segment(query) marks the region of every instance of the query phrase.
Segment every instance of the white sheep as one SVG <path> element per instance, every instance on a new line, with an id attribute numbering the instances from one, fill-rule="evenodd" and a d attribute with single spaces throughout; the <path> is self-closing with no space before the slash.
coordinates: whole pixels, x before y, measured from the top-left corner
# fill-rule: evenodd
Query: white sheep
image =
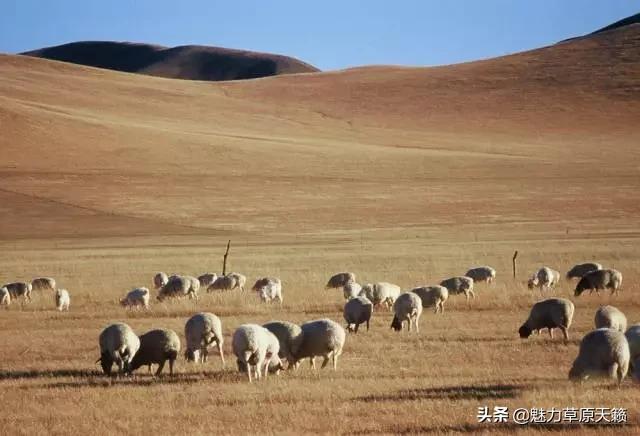
<path id="1" fill-rule="evenodd" d="M 601 269 L 592 271 L 586 274 L 581 278 L 576 287 L 574 293 L 575 296 L 580 296 L 584 291 L 589 290 L 591 294 L 595 290 L 598 295 L 600 290 L 610 289 L 611 295 L 616 294 L 619 292 L 622 282 L 622 275 L 619 271 L 612 269 Z"/>
<path id="2" fill-rule="evenodd" d="M 412 324 L 416 325 L 415 326 L 416 333 L 419 333 L 419 319 L 423 310 L 422 300 L 418 295 L 412 292 L 407 292 L 400 295 L 393 304 L 394 316 L 390 327 L 397 331 L 401 331 L 403 327 L 403 322 L 407 320 L 408 326 L 408 330 L 410 333 Z"/>
<path id="3" fill-rule="evenodd" d="M 57 289 L 55 292 L 55 306 L 58 311 L 68 311 L 70 304 L 70 295 L 66 289 Z"/>
<path id="4" fill-rule="evenodd" d="M 32 301 L 31 300 L 32 287 L 31 283 L 21 282 L 16 282 L 12 283 L 6 284 L 3 287 L 7 289 L 9 293 L 12 300 L 15 300 L 19 298 L 23 298 L 21 304 Z"/>
<path id="5" fill-rule="evenodd" d="M 329 319 L 321 319 L 307 322 L 301 325 L 303 336 L 302 343 L 295 357 L 294 367 L 298 369 L 299 363 L 302 359 L 309 358 L 311 366 L 315 370 L 315 356 L 321 356 L 324 358 L 321 368 L 324 368 L 331 358 L 334 370 L 337 370 L 337 366 L 338 358 L 341 354 L 343 349 L 346 337 L 346 332 L 339 324 Z"/>
<path id="6" fill-rule="evenodd" d="M 6 287 L 2 287 L 1 289 L 0 287 L 0 306 L 5 306 L 6 310 L 7 309 L 11 303 L 11 296 L 8 289 Z"/>
<path id="7" fill-rule="evenodd" d="M 343 293 L 345 300 L 350 300 L 348 299 L 354 298 L 361 295 L 362 291 L 362 286 L 356 282 L 352 281 L 347 283 L 343 286 Z"/>
<path id="8" fill-rule="evenodd" d="M 325 286 L 325 289 L 330 289 L 339 288 L 344 286 L 348 283 L 352 282 L 356 282 L 356 274 L 349 272 L 341 272 L 343 273 L 338 273 L 334 275 L 330 278 Z"/>
<path id="9" fill-rule="evenodd" d="M 157 298 L 158 301 L 163 301 L 168 298 L 182 298 L 191 294 L 193 286 L 192 280 L 179 276 L 175 275 L 170 277 L 169 276 L 167 283 L 160 288 Z"/>
<path id="10" fill-rule="evenodd" d="M 110 325 L 103 330 L 99 337 L 99 344 L 101 356 L 96 362 L 100 362 L 104 373 L 110 376 L 113 363 L 117 363 L 119 374 L 130 373 L 130 363 L 140 346 L 140 341 L 138 337 L 130 327 L 123 323 L 116 323 Z"/>
<path id="11" fill-rule="evenodd" d="M 140 336 L 140 347 L 133 357 L 130 364 L 130 373 L 142 366 L 149 366 L 150 369 L 152 364 L 159 364 L 155 375 L 159 377 L 167 360 L 169 361 L 169 367 L 170 375 L 173 375 L 174 369 L 174 364 L 180 351 L 181 345 L 180 340 L 175 331 L 168 329 L 154 329 Z"/>
<path id="12" fill-rule="evenodd" d="M 532 276 L 528 281 L 528 288 L 531 289 L 538 287 L 542 293 L 545 290 L 550 290 L 554 288 L 559 282 L 560 278 L 560 273 L 554 269 L 544 266 L 535 273 Z"/>
<path id="13" fill-rule="evenodd" d="M 200 288 L 200 282 L 198 278 L 191 276 L 183 276 L 190 284 L 189 288 L 188 293 L 189 298 L 192 299 L 198 300 L 198 292 Z"/>
<path id="14" fill-rule="evenodd" d="M 52 292 L 56 290 L 56 283 L 55 279 L 47 277 L 40 277 L 31 280 L 32 290 L 47 290 Z"/>
<path id="15" fill-rule="evenodd" d="M 371 317 L 373 310 L 373 303 L 365 296 L 359 296 L 349 299 L 346 303 L 343 310 L 343 315 L 347 325 L 347 331 L 357 333 L 360 324 L 365 323 L 368 332 Z"/>
<path id="16" fill-rule="evenodd" d="M 272 321 L 263 325 L 263 327 L 273 333 L 278 339 L 280 347 L 278 355 L 282 359 L 287 359 L 288 367 L 292 367 L 295 361 L 295 356 L 299 350 L 303 340 L 303 333 L 301 327 L 290 322 L 282 321 Z"/>
<path id="17" fill-rule="evenodd" d="M 470 297 L 476 298 L 476 295 L 473 291 L 473 280 L 471 277 L 461 276 L 456 277 L 452 277 L 444 280 L 440 282 L 440 286 L 444 286 L 449 291 L 449 295 L 453 295 L 464 294 L 468 303 Z"/>
<path id="18" fill-rule="evenodd" d="M 198 279 L 202 288 L 207 289 L 210 285 L 214 283 L 218 276 L 214 273 L 206 273 L 199 276 Z"/>
<path id="19" fill-rule="evenodd" d="M 601 328 L 610 328 L 625 333 L 627 326 L 627 320 L 625 315 L 620 310 L 615 307 L 610 305 L 600 306 L 596 311 L 594 320 L 596 329 Z"/>
<path id="20" fill-rule="evenodd" d="M 384 305 L 388 308 L 391 309 L 395 301 L 400 294 L 401 290 L 399 286 L 386 282 L 380 282 L 372 284 L 365 284 L 362 288 L 361 294 L 367 297 L 375 306 Z"/>
<path id="21" fill-rule="evenodd" d="M 265 277 L 257 280 L 252 288 L 252 291 L 256 292 L 260 298 L 264 302 L 270 302 L 274 300 L 278 300 L 281 305 L 283 301 L 282 292 L 282 284 L 280 278 L 269 277 Z"/>
<path id="22" fill-rule="evenodd" d="M 232 347 L 238 362 L 238 369 L 241 371 L 246 368 L 249 380 L 252 383 L 252 369 L 256 378 L 260 381 L 263 371 L 266 378 L 271 361 L 275 362 L 277 366 L 276 372 L 284 368 L 283 367 L 279 357 L 279 342 L 277 337 L 267 329 L 259 325 L 253 324 L 245 324 L 238 327 L 233 335 L 232 342 Z"/>
<path id="23" fill-rule="evenodd" d="M 535 303 L 531 310 L 528 318 L 520 328 L 519 331 L 520 338 L 527 338 L 534 332 L 547 328 L 551 339 L 553 339 L 553 329 L 558 328 L 562 331 L 566 344 L 569 339 L 568 329 L 571 325 L 575 309 L 574 305 L 570 300 L 562 298 L 551 298 Z"/>
<path id="24" fill-rule="evenodd" d="M 566 274 L 567 281 L 575 278 L 580 279 L 590 272 L 597 270 L 601 270 L 604 268 L 601 264 L 593 262 L 588 262 L 586 263 L 578 264 L 572 267 Z"/>
<path id="25" fill-rule="evenodd" d="M 246 277 L 243 275 L 239 273 L 234 272 L 230 272 L 227 276 L 233 279 L 233 284 L 230 290 L 233 290 L 238 288 L 242 291 L 245 291 Z"/>
<path id="26" fill-rule="evenodd" d="M 166 273 L 162 272 L 157 272 L 153 278 L 153 281 L 154 289 L 159 289 L 166 285 L 168 281 L 168 277 Z"/>
<path id="27" fill-rule="evenodd" d="M 640 358 L 640 324 L 634 324 L 629 327 L 625 333 L 629 346 L 630 352 L 630 363 L 636 370 L 636 366 L 635 362 Z"/>
<path id="28" fill-rule="evenodd" d="M 621 384 L 628 371 L 630 356 L 629 344 L 624 334 L 616 330 L 605 328 L 601 328 L 592 331 L 585 336 L 581 341 L 578 355 L 573 364 L 569 374 L 569 379 L 575 381 L 581 381 L 593 376 L 607 376 L 611 378 L 617 378 L 618 384 Z"/>
<path id="29" fill-rule="evenodd" d="M 150 293 L 149 289 L 145 287 L 136 288 L 127 293 L 125 297 L 120 300 L 120 304 L 124 307 L 130 308 L 137 308 L 142 307 L 148 310 L 149 308 L 150 297 Z"/>
<path id="30" fill-rule="evenodd" d="M 246 277 L 240 274 L 236 273 L 228 273 L 230 274 L 218 276 L 211 285 L 208 285 L 207 292 L 222 291 L 229 291 L 234 290 L 239 288 L 244 292 L 244 286 L 246 282 Z"/>
<path id="31" fill-rule="evenodd" d="M 478 267 L 475 267 L 468 270 L 464 275 L 471 278 L 476 282 L 486 282 L 490 284 L 495 280 L 496 276 L 496 270 L 489 266 L 482 266 Z"/>
<path id="32" fill-rule="evenodd" d="M 449 292 L 446 287 L 438 285 L 434 286 L 428 286 L 415 288 L 410 291 L 419 296 L 422 302 L 422 308 L 435 307 L 435 313 L 444 313 L 444 303 L 448 300 Z"/>
<path id="33" fill-rule="evenodd" d="M 208 347 L 215 343 L 224 368 L 225 362 L 223 350 L 224 340 L 221 321 L 219 317 L 211 313 L 205 312 L 194 314 L 186 323 L 185 328 L 186 347 L 185 356 L 186 360 L 189 361 L 205 363 L 208 358 Z"/>

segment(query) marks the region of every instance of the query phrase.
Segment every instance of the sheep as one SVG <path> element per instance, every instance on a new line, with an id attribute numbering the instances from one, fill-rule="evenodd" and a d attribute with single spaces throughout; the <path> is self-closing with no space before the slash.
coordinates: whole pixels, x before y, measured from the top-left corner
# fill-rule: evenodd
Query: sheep
<path id="1" fill-rule="evenodd" d="M 32 287 L 31 283 L 21 282 L 16 282 L 12 283 L 6 284 L 3 287 L 7 289 L 12 299 L 16 299 L 22 296 L 22 305 L 26 302 L 31 302 L 31 297 Z"/>
<path id="2" fill-rule="evenodd" d="M 553 328 L 559 328 L 562 332 L 564 337 L 565 343 L 568 343 L 569 337 L 568 330 L 571 325 L 575 309 L 574 305 L 570 300 L 562 298 L 551 298 L 535 303 L 532 308 L 528 318 L 519 329 L 519 334 L 521 338 L 528 338 L 533 332 L 542 330 L 543 328 L 547 328 L 551 339 L 553 339 Z"/>
<path id="3" fill-rule="evenodd" d="M 334 275 L 330 278 L 325 286 L 325 289 L 333 289 L 343 287 L 347 284 L 351 282 L 356 282 L 356 274 L 349 272 L 341 272 L 343 273 L 338 273 Z"/>
<path id="4" fill-rule="evenodd" d="M 188 295 L 192 292 L 192 281 L 184 277 L 178 276 L 171 276 L 168 280 L 166 284 L 160 288 L 157 298 L 157 300 L 161 302 L 168 298 L 179 298 L 184 297 Z"/>
<path id="5" fill-rule="evenodd" d="M 419 319 L 422 313 L 423 309 L 421 298 L 416 294 L 412 292 L 407 292 L 400 295 L 393 304 L 394 316 L 390 327 L 397 331 L 401 331 L 403 326 L 404 321 L 408 321 L 408 330 L 410 333 L 412 323 L 415 324 L 416 333 L 419 333 Z"/>
<path id="6" fill-rule="evenodd" d="M 202 288 L 207 289 L 210 285 L 214 283 L 218 276 L 214 273 L 206 273 L 199 276 L 198 279 Z"/>
<path id="7" fill-rule="evenodd" d="M 167 329 L 154 329 L 140 336 L 140 348 L 133 358 L 130 365 L 130 371 L 132 372 L 142 366 L 157 364 L 159 365 L 155 374 L 156 376 L 160 375 L 167 360 L 169 361 L 169 373 L 173 376 L 174 364 L 180 351 L 181 345 L 179 337 L 173 330 Z"/>
<path id="8" fill-rule="evenodd" d="M 541 293 L 545 289 L 549 290 L 554 288 L 558 283 L 560 279 L 560 273 L 555 270 L 545 266 L 542 266 L 537 272 L 532 275 L 527 284 L 529 289 L 533 289 L 535 287 L 539 287 Z"/>
<path id="9" fill-rule="evenodd" d="M 481 266 L 479 267 L 475 267 L 468 270 L 464 275 L 464 276 L 472 278 L 476 282 L 486 282 L 490 284 L 495 280 L 496 274 L 496 270 L 489 266 Z"/>
<path id="10" fill-rule="evenodd" d="M 360 295 L 366 296 L 375 306 L 386 305 L 388 309 L 391 309 L 395 301 L 399 296 L 401 291 L 399 286 L 385 282 L 380 282 L 373 284 L 365 284 L 362 288 Z"/>
<path id="11" fill-rule="evenodd" d="M 590 272 L 597 270 L 601 270 L 604 268 L 601 264 L 593 262 L 589 262 L 587 263 L 577 264 L 570 269 L 566 274 L 566 279 L 570 280 L 575 278 L 580 279 Z"/>
<path id="12" fill-rule="evenodd" d="M 168 277 L 166 273 L 162 272 L 157 272 L 153 278 L 153 281 L 154 289 L 159 289 L 163 287 L 167 284 L 168 280 Z"/>
<path id="13" fill-rule="evenodd" d="M 183 276 L 183 278 L 187 280 L 190 284 L 188 291 L 188 293 L 189 299 L 193 299 L 198 300 L 198 292 L 200 288 L 200 282 L 197 277 L 189 276 Z"/>
<path id="14" fill-rule="evenodd" d="M 70 304 L 70 297 L 68 291 L 65 289 L 57 289 L 55 293 L 55 303 L 57 311 L 68 311 Z"/>
<path id="15" fill-rule="evenodd" d="M 634 367 L 634 372 L 639 369 L 636 366 L 636 362 L 640 357 L 640 324 L 634 324 L 627 329 L 625 333 L 629 346 L 630 352 L 630 364 Z"/>
<path id="16" fill-rule="evenodd" d="M 601 328 L 610 328 L 624 333 L 627 327 L 627 320 L 625 315 L 620 310 L 613 306 L 608 305 L 606 306 L 602 306 L 597 309 L 594 320 L 596 329 Z"/>
<path id="17" fill-rule="evenodd" d="M 467 302 L 469 302 L 470 297 L 476 298 L 473 290 L 474 286 L 474 281 L 472 278 L 464 276 L 459 276 L 443 280 L 440 284 L 448 289 L 450 295 L 456 295 L 464 293 L 466 298 Z"/>
<path id="18" fill-rule="evenodd" d="M 365 296 L 358 296 L 348 300 L 344 307 L 343 314 L 345 320 L 347 324 L 347 331 L 357 333 L 360 324 L 365 323 L 368 332 L 371 317 L 373 310 L 373 303 Z"/>
<path id="19" fill-rule="evenodd" d="M 444 313 L 444 303 L 448 300 L 449 292 L 446 287 L 438 285 L 434 286 L 428 286 L 415 288 L 410 291 L 416 294 L 422 299 L 422 308 L 435 307 L 435 313 Z"/>
<path id="20" fill-rule="evenodd" d="M 5 306 L 6 310 L 8 307 L 11 303 L 11 296 L 8 289 L 6 287 L 2 287 L 1 289 L 0 287 L 0 306 Z"/>
<path id="21" fill-rule="evenodd" d="M 226 275 L 234 280 L 233 285 L 230 290 L 233 290 L 238 288 L 242 291 L 244 292 L 245 291 L 246 277 L 240 273 L 232 272 Z"/>
<path id="22" fill-rule="evenodd" d="M 623 333 L 609 328 L 601 328 L 592 331 L 585 336 L 581 341 L 578 355 L 573 363 L 569 373 L 569 379 L 573 381 L 581 381 L 593 376 L 599 376 L 603 375 L 612 378 L 617 378 L 618 385 L 620 385 L 628 372 L 630 353 L 628 341 Z"/>
<path id="23" fill-rule="evenodd" d="M 346 337 L 346 332 L 339 324 L 329 319 L 322 319 L 307 322 L 301 325 L 303 336 L 302 343 L 295 357 L 294 367 L 298 369 L 301 359 L 309 358 L 311 366 L 315 371 L 315 356 L 321 356 L 324 358 L 321 368 L 324 368 L 331 358 L 333 363 L 333 369 L 337 371 L 337 361 L 342 352 Z"/>
<path id="24" fill-rule="evenodd" d="M 268 369 L 272 360 L 276 366 L 276 373 L 284 369 L 278 355 L 280 346 L 278 339 L 272 332 L 261 326 L 254 324 L 245 324 L 238 327 L 234 333 L 232 340 L 232 347 L 237 359 L 238 367 L 239 371 L 247 370 L 249 382 L 252 382 L 252 370 L 253 368 L 256 380 L 261 380 L 263 370 L 266 378 L 269 372 Z"/>
<path id="25" fill-rule="evenodd" d="M 284 321 L 272 321 L 263 325 L 263 326 L 277 337 L 279 342 L 279 357 L 282 359 L 286 359 L 289 367 L 291 367 L 299 350 L 303 340 L 303 333 L 301 327 L 292 323 Z"/>
<path id="26" fill-rule="evenodd" d="M 222 326 L 220 318 L 213 314 L 206 312 L 194 314 L 186 323 L 185 328 L 186 347 L 185 358 L 188 361 L 205 363 L 208 358 L 208 347 L 215 343 L 224 368 L 225 362 L 223 350 L 224 339 L 222 331 Z"/>
<path id="27" fill-rule="evenodd" d="M 100 362 L 105 375 L 111 375 L 111 371 L 113 363 L 117 364 L 119 374 L 130 373 L 130 367 L 131 361 L 140 347 L 140 340 L 129 326 L 123 323 L 115 323 L 106 327 L 99 336 L 99 344 L 101 356 L 96 362 Z"/>
<path id="28" fill-rule="evenodd" d="M 127 293 L 125 297 L 120 300 L 121 305 L 130 309 L 136 307 L 142 307 L 147 310 L 149 309 L 150 293 L 149 289 L 145 287 L 136 288 Z"/>
<path id="29" fill-rule="evenodd" d="M 279 278 L 265 277 L 257 280 L 252 288 L 252 291 L 257 292 L 260 298 L 264 302 L 269 302 L 274 300 L 278 300 L 281 305 L 283 301 L 282 294 L 282 286 L 281 282 Z"/>
<path id="30" fill-rule="evenodd" d="M 343 293 L 345 300 L 348 300 L 356 297 L 362 295 L 362 286 L 356 282 L 349 282 L 343 286 Z"/>
<path id="31" fill-rule="evenodd" d="M 41 277 L 31 280 L 32 290 L 48 290 L 52 291 L 52 292 L 56 290 L 56 283 L 55 279 L 46 277 Z"/>
<path id="32" fill-rule="evenodd" d="M 622 275 L 619 271 L 612 269 L 602 269 L 598 270 L 595 270 L 588 273 L 581 278 L 576 287 L 574 293 L 576 297 L 581 295 L 585 290 L 589 290 L 592 294 L 594 290 L 599 294 L 599 290 L 610 289 L 611 295 L 616 294 L 619 292 L 622 281 Z"/>

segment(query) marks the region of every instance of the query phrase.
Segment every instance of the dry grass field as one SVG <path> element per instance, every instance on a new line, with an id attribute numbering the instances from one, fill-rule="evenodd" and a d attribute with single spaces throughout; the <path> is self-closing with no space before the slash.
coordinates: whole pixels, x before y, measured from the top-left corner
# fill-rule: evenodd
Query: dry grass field
<path id="1" fill-rule="evenodd" d="M 0 391 L 4 404 L 0 424 L 3 434 L 408 433 L 517 433 L 639 434 L 639 387 L 627 379 L 619 390 L 606 380 L 574 385 L 566 377 L 582 336 L 592 328 L 594 312 L 599 304 L 612 303 L 624 311 L 631 323 L 640 322 L 640 148 L 640 25 L 631 26 L 509 57 L 438 68 L 380 67 L 222 83 L 181 81 L 114 72 L 19 56 L 0 55 L 0 281 L 26 280 L 39 275 L 53 276 L 73 297 L 69 314 L 53 311 L 52 295 L 38 295 L 32 304 L 0 311 Z M 313 372 L 305 362 L 299 370 L 251 384 L 233 369 L 230 345 L 233 328 L 243 323 L 283 319 L 297 322 L 326 317 L 342 322 L 342 292 L 322 289 L 329 275 L 342 270 L 354 271 L 362 281 L 391 281 L 406 288 L 435 282 L 479 264 L 493 265 L 499 274 L 493 286 L 478 285 L 477 297 L 468 307 L 462 297 L 451 297 L 442 316 L 424 312 L 419 335 L 390 331 L 391 313 L 376 311 L 371 331 L 349 336 L 336 373 L 329 369 Z M 97 336 L 107 323 L 124 320 L 139 334 L 153 327 L 174 328 L 182 337 L 184 322 L 193 312 L 211 311 L 222 317 L 229 365 L 224 370 L 216 357 L 202 367 L 179 360 L 177 377 L 153 378 L 140 370 L 133 378 L 107 379 L 99 373 Z M 624 272 L 622 294 L 572 297 L 572 285 L 564 280 L 554 294 L 573 298 L 577 307 L 569 345 L 543 335 L 520 341 L 516 331 L 540 296 L 523 285 L 528 275 L 544 263 L 565 272 L 575 262 L 594 260 Z M 251 292 L 202 296 L 199 302 L 154 303 L 150 312 L 125 312 L 116 301 L 134 286 L 150 286 L 155 271 L 195 274 L 219 270 L 227 238 L 233 240 L 229 266 L 253 279 L 263 275 L 278 275 L 283 280 L 284 306 L 260 304 Z M 477 423 L 477 407 L 626 407 L 630 421 L 625 427 L 526 426 Z M 518 278 L 511 278 L 512 251 L 520 250 Z"/>

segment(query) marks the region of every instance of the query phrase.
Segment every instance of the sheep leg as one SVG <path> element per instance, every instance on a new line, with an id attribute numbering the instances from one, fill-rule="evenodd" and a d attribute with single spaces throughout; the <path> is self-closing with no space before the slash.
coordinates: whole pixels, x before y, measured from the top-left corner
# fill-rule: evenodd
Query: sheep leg
<path id="1" fill-rule="evenodd" d="M 569 340 L 568 330 L 567 327 L 561 326 L 560 328 L 563 334 L 565 342 L 565 344 L 567 344 Z"/>
<path id="2" fill-rule="evenodd" d="M 367 331 L 369 331 L 370 324 L 370 320 L 368 319 L 367 318 L 366 325 Z"/>
<path id="3" fill-rule="evenodd" d="M 312 369 L 315 370 L 316 368 L 315 361 L 315 357 L 310 357 L 310 364 Z"/>
<path id="4" fill-rule="evenodd" d="M 251 375 L 252 369 L 251 365 L 247 362 L 245 364 L 247 369 L 248 379 L 250 384 L 252 381 L 252 377 Z"/>
<path id="5" fill-rule="evenodd" d="M 549 332 L 550 339 L 553 339 L 553 330 L 550 326 L 548 329 L 548 334 Z"/>
<path id="6" fill-rule="evenodd" d="M 173 376 L 174 374 L 174 365 L 175 359 L 171 358 L 169 360 L 169 367 L 170 375 Z"/>
<path id="7" fill-rule="evenodd" d="M 357 334 L 359 326 L 359 323 L 356 323 L 355 326 L 354 330 L 353 328 L 354 333 L 356 333 Z"/>
<path id="8" fill-rule="evenodd" d="M 415 321 L 415 329 L 417 335 L 419 332 L 418 318 L 415 318 L 414 323 Z"/>
<path id="9" fill-rule="evenodd" d="M 222 347 L 218 341 L 217 346 L 222 363 L 223 369 L 225 366 L 225 362 L 224 355 Z"/>
<path id="10" fill-rule="evenodd" d="M 329 357 L 331 353 L 324 356 L 322 366 L 321 364 L 321 369 L 324 369 L 329 361 L 330 359 L 330 357 Z"/>
<path id="11" fill-rule="evenodd" d="M 158 368 L 155 374 L 155 376 L 159 376 L 161 373 L 163 369 L 165 364 L 165 360 L 161 360 L 163 361 L 160 361 Z M 148 366 L 151 367 L 151 365 Z"/>

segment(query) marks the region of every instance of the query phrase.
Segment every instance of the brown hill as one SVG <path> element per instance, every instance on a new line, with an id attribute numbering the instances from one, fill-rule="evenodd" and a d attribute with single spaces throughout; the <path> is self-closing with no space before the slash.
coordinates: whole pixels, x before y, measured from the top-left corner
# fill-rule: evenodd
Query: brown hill
<path id="1" fill-rule="evenodd" d="M 365 229 L 428 228 L 434 235 L 447 225 L 478 229 L 531 225 L 616 227 L 616 223 L 637 220 L 639 199 L 640 137 L 640 25 L 631 25 L 542 49 L 484 61 L 434 68 L 369 67 L 335 72 L 282 76 L 250 81 L 210 83 L 159 79 L 22 56 L 0 56 L 0 140 L 2 176 L 0 238 L 59 236 L 257 232 L 261 234 L 339 233 Z"/>
<path id="2" fill-rule="evenodd" d="M 21 54 L 31 56 L 126 72 L 139 73 L 168 78 L 211 81 L 249 79 L 284 74 L 318 72 L 317 68 L 291 57 L 278 55 L 195 45 L 181 46 L 170 48 L 154 45 L 120 42 L 98 41 L 73 42 L 72 43 L 30 51 Z"/>

